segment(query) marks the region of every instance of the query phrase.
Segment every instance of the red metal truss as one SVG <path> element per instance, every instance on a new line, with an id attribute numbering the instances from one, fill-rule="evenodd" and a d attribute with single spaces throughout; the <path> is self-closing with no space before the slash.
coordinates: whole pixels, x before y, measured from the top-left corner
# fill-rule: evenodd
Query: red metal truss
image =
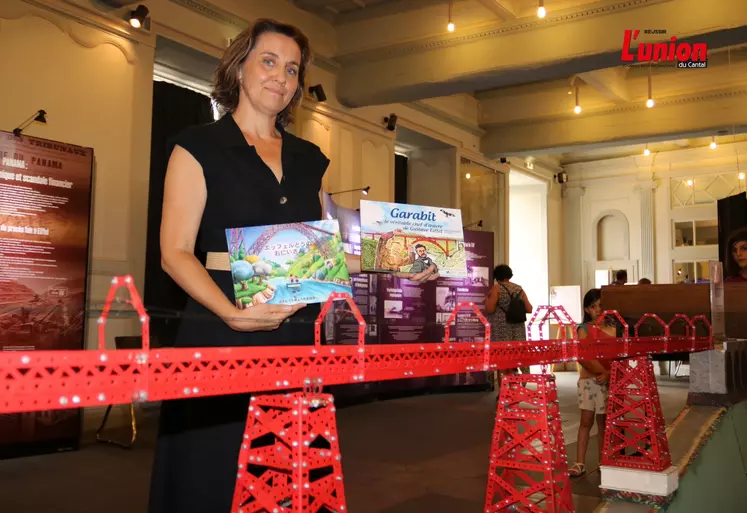
<path id="1" fill-rule="evenodd" d="M 671 464 L 666 428 L 661 408 L 652 362 L 649 355 L 612 362 L 603 453 L 601 465 L 621 467 L 659 472 L 666 470 Z"/>
<path id="2" fill-rule="evenodd" d="M 504 511 L 570 513 L 574 511 L 555 380 L 554 376 L 546 374 L 534 375 L 507 375 L 502 378 L 491 449 L 489 474 L 484 512 L 495 513 Z"/>
<path id="3" fill-rule="evenodd" d="M 107 305 L 99 321 L 99 350 L 71 351 L 32 351 L 0 352 L 0 381 L 3 393 L 0 397 L 0 413 L 14 413 L 129 403 L 133 401 L 149 401 L 252 392 L 288 391 L 301 388 L 312 383 L 328 385 L 367 381 L 378 381 L 485 370 L 509 369 L 521 365 L 534 365 L 592 359 L 709 350 L 713 344 L 706 318 L 700 318 L 708 329 L 708 335 L 700 336 L 690 329 L 686 336 L 630 337 L 616 338 L 477 343 L 448 341 L 399 344 L 364 345 L 365 322 L 349 296 L 345 298 L 359 323 L 359 339 L 357 345 L 328 345 L 269 347 L 227 347 L 147 349 L 149 320 L 130 277 L 114 278 L 108 299 L 110 303 L 118 287 L 125 286 L 130 290 L 131 303 L 139 312 L 145 348 L 137 350 L 104 350 Z M 325 306 L 325 310 L 339 296 L 334 296 Z"/>
<path id="4" fill-rule="evenodd" d="M 247 423 L 239 455 L 237 479 L 232 509 L 232 513 L 316 513 L 321 511 L 346 512 L 339 444 L 332 396 L 326 394 L 298 392 L 286 394 L 269 394 L 252 397 L 249 408 Z"/>
<path id="5" fill-rule="evenodd" d="M 130 276 L 114 278 L 99 323 L 98 351 L 26 351 L 0 352 L 0 413 L 30 412 L 250 392 L 256 394 L 251 403 L 238 464 L 237 482 L 232 513 L 292 513 L 328 511 L 345 513 L 346 508 L 332 396 L 320 394 L 323 385 L 419 377 L 580 360 L 630 358 L 613 364 L 603 464 L 656 469 L 668 466 L 669 458 L 661 412 L 649 354 L 701 351 L 714 347 L 707 318 L 678 315 L 668 326 L 651 313 L 643 317 L 631 338 L 627 325 L 616 312 L 604 312 L 617 317 L 624 329 L 623 337 L 578 340 L 572 321 L 562 307 L 541 307 L 531 320 L 529 330 L 540 319 L 540 339 L 518 342 L 490 342 L 490 325 L 473 303 L 459 304 L 448 321 L 444 341 L 401 344 L 364 345 L 365 321 L 349 295 L 336 294 L 329 298 L 315 324 L 316 344 L 309 346 L 277 347 L 221 347 L 178 349 L 149 349 L 148 317 Z M 485 512 L 514 511 L 573 512 L 554 377 L 545 374 L 503 376 L 491 454 L 490 476 Z M 105 324 L 118 288 L 125 286 L 142 325 L 143 348 L 135 350 L 105 350 Z M 321 345 L 321 325 L 333 301 L 345 299 L 358 323 L 358 342 L 354 345 Z M 462 308 L 474 312 L 485 327 L 484 342 L 452 342 L 450 328 Z M 648 318 L 655 318 L 664 328 L 663 336 L 639 337 L 638 326 Z M 542 326 L 552 318 L 559 322 L 561 340 L 543 340 Z M 685 322 L 685 336 L 672 336 L 672 324 Z M 622 447 L 635 447 L 642 456 L 618 456 Z M 702 321 L 709 334 L 697 336 L 695 322 Z M 572 339 L 567 339 L 567 325 L 572 325 Z M 542 507 L 534 503 L 538 495 L 543 496 Z"/>

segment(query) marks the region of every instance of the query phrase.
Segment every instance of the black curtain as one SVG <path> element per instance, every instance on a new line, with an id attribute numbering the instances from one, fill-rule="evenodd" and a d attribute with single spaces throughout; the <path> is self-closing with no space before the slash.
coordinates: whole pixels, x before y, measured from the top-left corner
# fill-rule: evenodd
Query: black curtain
<path id="1" fill-rule="evenodd" d="M 408 202 L 408 158 L 399 154 L 395 154 L 395 196 L 394 203 L 407 204 Z"/>
<path id="2" fill-rule="evenodd" d="M 742 227 L 747 226 L 747 194 L 743 192 L 717 201 L 718 217 L 718 235 L 720 260 L 725 267 L 730 249 L 727 248 L 728 240 L 732 232 L 737 229 Z"/>
<path id="3" fill-rule="evenodd" d="M 172 346 L 178 326 L 178 320 L 173 314 L 184 309 L 187 297 L 181 288 L 162 270 L 159 237 L 165 177 L 169 157 L 173 147 L 170 139 L 189 126 L 213 122 L 211 100 L 206 96 L 166 82 L 154 81 L 149 192 L 144 297 L 144 302 L 151 315 L 151 336 L 160 346 Z M 198 258 L 204 260 L 204 255 L 197 254 Z"/>

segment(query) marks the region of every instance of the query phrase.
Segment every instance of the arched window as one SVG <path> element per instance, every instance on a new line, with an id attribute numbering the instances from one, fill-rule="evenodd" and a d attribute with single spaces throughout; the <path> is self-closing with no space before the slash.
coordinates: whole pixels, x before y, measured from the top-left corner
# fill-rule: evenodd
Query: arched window
<path id="1" fill-rule="evenodd" d="M 629 247 L 629 225 L 627 217 L 619 210 L 601 212 L 596 218 L 592 226 L 593 252 L 597 261 L 605 261 L 628 260 L 630 252 Z"/>

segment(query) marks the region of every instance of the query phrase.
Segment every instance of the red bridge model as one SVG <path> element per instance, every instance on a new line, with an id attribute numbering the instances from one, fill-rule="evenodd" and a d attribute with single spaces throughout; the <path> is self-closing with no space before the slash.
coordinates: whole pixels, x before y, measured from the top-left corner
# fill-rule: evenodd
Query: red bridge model
<path id="1" fill-rule="evenodd" d="M 712 350 L 711 326 L 703 315 L 692 319 L 680 314 L 668 325 L 649 313 L 635 326 L 635 336 L 629 337 L 629 327 L 615 311 L 605 312 L 599 323 L 612 314 L 624 325 L 624 338 L 586 339 L 568 339 L 519 342 L 450 342 L 450 327 L 461 309 L 471 310 L 485 327 L 485 341 L 490 339 L 490 325 L 473 303 L 460 303 L 449 318 L 443 342 L 364 346 L 365 322 L 349 295 L 334 294 L 324 306 L 315 324 L 316 341 L 314 346 L 180 349 L 149 349 L 149 319 L 130 276 L 114 277 L 99 324 L 99 350 L 84 351 L 40 351 L 0 353 L 0 414 L 253 392 L 269 392 L 252 398 L 238 464 L 233 513 L 315 513 L 324 507 L 339 513 L 347 512 L 332 395 L 320 393 L 322 385 L 362 382 L 513 368 L 523 366 L 596 359 L 617 359 L 612 368 L 603 465 L 662 471 L 671 464 L 650 354 Z M 573 511 L 554 377 L 544 374 L 502 377 L 491 454 L 485 512 L 514 511 Z M 143 346 L 141 350 L 105 350 L 105 324 L 118 288 L 127 287 L 141 321 Z M 358 345 L 320 345 L 321 325 L 333 301 L 345 299 L 359 323 Z M 562 307 L 540 307 L 528 326 L 555 318 L 564 337 L 571 320 Z M 663 327 L 664 336 L 638 337 L 638 327 L 650 317 Z M 273 432 L 276 443 L 254 448 L 253 440 Z M 670 328 L 676 321 L 686 324 L 686 336 L 670 336 Z M 327 468 L 328 472 L 311 480 L 310 470 Z M 708 335 L 697 336 L 695 323 L 700 321 Z M 621 456 L 626 447 L 634 448 L 635 456 Z M 537 495 L 545 497 L 541 504 L 535 504 Z"/>

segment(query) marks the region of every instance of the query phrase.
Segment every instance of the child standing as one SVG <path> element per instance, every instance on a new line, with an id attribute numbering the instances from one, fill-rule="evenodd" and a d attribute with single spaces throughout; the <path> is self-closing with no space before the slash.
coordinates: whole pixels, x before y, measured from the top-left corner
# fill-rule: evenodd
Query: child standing
<path id="1" fill-rule="evenodd" d="M 578 385 L 578 404 L 581 411 L 581 417 L 577 443 L 577 455 L 576 462 L 569 468 L 570 477 L 578 477 L 586 473 L 585 460 L 591 430 L 596 419 L 598 430 L 599 460 L 601 461 L 606 417 L 606 409 L 609 389 L 608 385 L 610 374 L 611 362 L 603 360 L 579 361 L 580 367 Z M 583 323 L 578 329 L 578 339 L 606 337 L 610 335 L 595 326 L 597 320 L 602 313 L 600 289 L 591 289 L 586 294 L 583 301 L 584 313 Z"/>

